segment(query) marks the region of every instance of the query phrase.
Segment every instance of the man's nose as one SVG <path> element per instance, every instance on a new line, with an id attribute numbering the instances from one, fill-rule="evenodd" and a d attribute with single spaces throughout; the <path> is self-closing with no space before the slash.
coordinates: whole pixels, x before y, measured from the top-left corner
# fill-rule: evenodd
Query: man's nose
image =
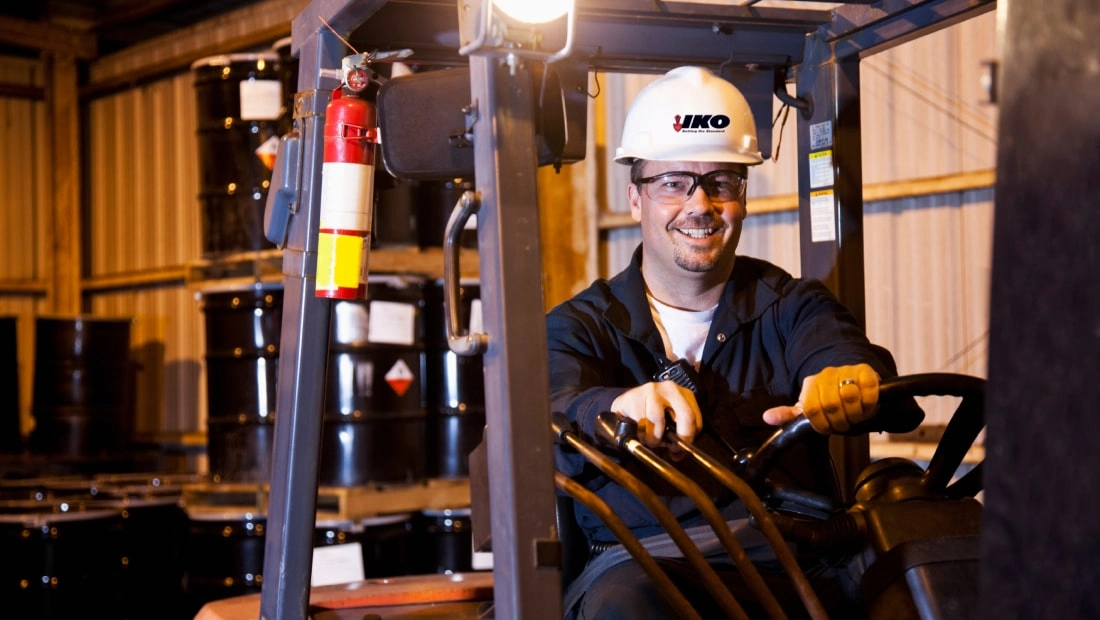
<path id="1" fill-rule="evenodd" d="M 703 213 L 718 209 L 718 204 L 711 200 L 701 184 L 697 184 L 688 196 L 684 203 L 684 207 L 691 213 Z"/>

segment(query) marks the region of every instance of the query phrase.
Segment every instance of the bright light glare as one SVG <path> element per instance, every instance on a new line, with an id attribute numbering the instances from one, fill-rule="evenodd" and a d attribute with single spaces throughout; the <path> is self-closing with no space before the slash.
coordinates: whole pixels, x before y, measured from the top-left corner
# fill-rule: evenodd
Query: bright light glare
<path id="1" fill-rule="evenodd" d="M 493 0 L 493 4 L 510 17 L 529 24 L 541 24 L 557 19 L 564 15 L 572 8 L 574 0 Z"/>

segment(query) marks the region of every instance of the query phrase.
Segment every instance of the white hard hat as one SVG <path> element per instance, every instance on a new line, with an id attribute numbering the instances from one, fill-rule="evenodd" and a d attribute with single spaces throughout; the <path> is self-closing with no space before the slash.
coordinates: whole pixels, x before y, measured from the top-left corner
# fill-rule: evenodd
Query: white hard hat
<path id="1" fill-rule="evenodd" d="M 630 164 L 635 160 L 728 162 L 755 165 L 763 161 L 758 149 L 755 122 L 747 100 L 733 84 L 703 68 L 686 66 L 673 69 L 644 88 L 634 100 L 625 120 L 621 144 L 616 150 L 615 162 Z"/>

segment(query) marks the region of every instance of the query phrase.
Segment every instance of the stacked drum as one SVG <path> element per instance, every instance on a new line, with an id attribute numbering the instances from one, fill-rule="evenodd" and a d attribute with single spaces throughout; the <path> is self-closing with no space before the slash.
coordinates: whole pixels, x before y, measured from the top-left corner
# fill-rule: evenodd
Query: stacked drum
<path id="1" fill-rule="evenodd" d="M 183 619 L 193 617 L 182 608 L 183 594 L 182 550 L 187 542 L 186 519 L 180 504 L 179 485 L 172 484 L 167 477 L 134 474 L 121 477 L 72 477 L 33 479 L 9 482 L 0 488 L 0 548 L 5 549 L 5 560 L 0 566 L 0 585 L 6 613 L 19 618 L 73 618 L 92 610 L 102 617 Z"/>
<path id="2" fill-rule="evenodd" d="M 318 478 L 320 487 L 351 491 L 354 486 L 393 489 L 423 488 L 433 479 L 462 479 L 469 475 L 465 457 L 480 440 L 484 423 L 481 359 L 456 357 L 447 346 L 440 283 L 421 276 L 370 274 L 366 300 L 332 300 Z M 215 499 L 220 488 L 226 498 L 251 485 L 260 490 L 269 482 L 272 468 L 282 310 L 282 288 L 260 286 L 242 290 L 208 292 L 201 295 L 206 324 L 207 444 L 212 494 L 185 502 L 188 522 L 184 560 L 188 610 L 195 611 L 206 601 L 260 590 L 267 519 L 261 502 L 249 508 Z M 234 260 L 233 254 L 272 248 L 263 237 L 262 221 L 277 138 L 291 130 L 298 69 L 289 37 L 273 44 L 271 53 L 216 56 L 193 63 L 198 109 L 205 259 Z M 356 514 L 354 509 L 316 523 L 314 545 L 318 548 L 354 543 L 360 546 L 365 578 L 470 570 L 468 504 L 436 511 Z M 468 180 L 414 181 L 394 179 L 379 165 L 375 181 L 375 200 L 372 245 L 436 247 L 442 245 L 443 227 Z M 463 317 L 480 317 L 476 281 L 463 284 Z"/>
<path id="3" fill-rule="evenodd" d="M 208 409 L 207 432 L 209 470 L 214 480 L 232 482 L 267 482 L 270 478 L 277 390 L 276 385 L 282 317 L 282 288 L 255 287 L 249 290 L 207 293 L 202 297 L 205 319 L 207 396 Z"/>
<path id="4" fill-rule="evenodd" d="M 468 459 L 470 451 L 480 443 L 485 424 L 483 362 L 483 356 L 460 356 L 450 350 L 444 313 L 442 280 L 425 283 L 426 315 L 430 329 L 426 338 L 426 366 L 427 387 L 425 399 L 428 410 L 428 434 L 429 473 L 432 478 L 460 478 L 469 476 Z M 476 280 L 464 280 L 460 283 L 459 314 L 467 333 L 482 332 L 480 286 Z"/>
<path id="5" fill-rule="evenodd" d="M 260 592 L 263 581 L 263 568 L 266 533 L 266 516 L 254 511 L 244 510 L 230 510 L 215 506 L 201 507 L 187 506 L 188 524 L 187 543 L 183 558 L 185 568 L 184 589 L 186 593 L 186 607 L 191 618 L 207 602 L 240 595 Z"/>
<path id="6" fill-rule="evenodd" d="M 71 500 L 2 500 L 0 504 L 0 545 L 4 550 L 5 559 L 0 565 L 0 584 L 2 588 L 5 612 L 16 618 L 72 618 L 91 610 L 107 616 L 120 617 L 123 605 L 115 586 L 120 579 L 120 563 L 115 555 L 122 529 L 122 517 L 119 511 Z"/>
<path id="7" fill-rule="evenodd" d="M 363 578 L 368 579 L 416 574 L 419 568 L 415 565 L 414 530 L 414 516 L 410 513 L 395 513 L 359 519 L 319 520 L 315 527 L 314 544 L 315 549 L 330 549 L 338 545 L 354 544 L 359 545 L 363 569 Z"/>
<path id="8" fill-rule="evenodd" d="M 263 222 L 271 176 L 280 137 L 291 129 L 293 100 L 297 79 L 297 61 L 289 55 L 290 39 L 277 42 L 270 52 L 221 55 L 200 59 L 192 64 L 197 105 L 204 258 L 234 260 L 234 255 L 275 248 L 265 237 Z M 234 290 L 219 290 L 201 294 L 206 336 L 207 448 L 210 477 L 216 484 L 261 487 L 269 483 L 272 467 L 283 293 L 281 285 L 257 285 Z M 186 505 L 188 546 L 183 558 L 188 607 L 193 615 L 206 601 L 260 590 L 267 516 L 258 510 L 218 506 Z"/>
<path id="9" fill-rule="evenodd" d="M 428 456 L 426 448 L 427 423 L 423 395 L 425 382 L 424 367 L 424 294 L 421 282 L 418 278 L 371 276 L 368 285 L 368 300 L 342 300 L 332 302 L 330 325 L 330 339 L 320 469 L 320 485 L 348 486 L 415 482 L 426 478 Z"/>
<path id="10" fill-rule="evenodd" d="M 258 285 L 244 290 L 207 292 L 201 297 L 205 317 L 207 400 L 207 451 L 210 479 L 222 487 L 233 489 L 237 485 L 255 489 L 253 499 L 271 478 L 283 301 L 283 288 Z M 251 506 L 187 504 L 187 546 L 184 554 L 186 607 L 193 616 L 208 601 L 260 591 L 265 541 L 266 516 L 253 501 Z"/>
<path id="11" fill-rule="evenodd" d="M 35 424 L 29 443 L 32 452 L 79 462 L 117 459 L 129 453 L 133 423 L 133 382 L 130 349 L 131 320 L 79 316 L 75 317 L 37 317 L 35 327 L 35 352 L 33 388 L 33 413 Z"/>
<path id="12" fill-rule="evenodd" d="M 203 247 L 205 257 L 214 257 L 234 252 L 263 250 L 275 247 L 264 236 L 263 221 L 272 168 L 285 112 L 282 84 L 278 69 L 278 55 L 273 53 L 215 55 L 195 61 L 191 66 L 196 94 L 201 192 Z"/>
<path id="13" fill-rule="evenodd" d="M 0 317 L 0 454 L 17 454 L 22 452 L 23 444 L 20 417 L 20 395 L 17 340 L 17 317 Z"/>

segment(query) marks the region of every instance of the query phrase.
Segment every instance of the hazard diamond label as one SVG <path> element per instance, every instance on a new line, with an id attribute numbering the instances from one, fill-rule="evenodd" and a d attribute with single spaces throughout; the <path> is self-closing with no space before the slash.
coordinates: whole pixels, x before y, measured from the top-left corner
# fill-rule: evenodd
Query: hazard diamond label
<path id="1" fill-rule="evenodd" d="M 384 377 L 386 382 L 394 391 L 399 396 L 404 396 L 415 378 L 409 367 L 404 360 L 399 359 L 387 372 Z"/>
<path id="2" fill-rule="evenodd" d="M 280 142 L 280 138 L 276 136 L 272 136 L 253 151 L 260 159 L 263 164 L 269 171 L 273 169 L 276 162 L 277 153 Z"/>

